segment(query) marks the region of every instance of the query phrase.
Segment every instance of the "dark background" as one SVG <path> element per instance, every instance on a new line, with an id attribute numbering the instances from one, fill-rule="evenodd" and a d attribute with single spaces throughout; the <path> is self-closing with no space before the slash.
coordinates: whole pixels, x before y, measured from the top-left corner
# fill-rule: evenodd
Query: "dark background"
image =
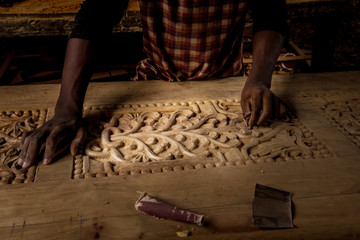
<path id="1" fill-rule="evenodd" d="M 337 1 L 313 2 L 288 5 L 289 40 L 293 42 L 307 54 L 312 56 L 311 61 L 311 66 L 302 67 L 304 61 L 297 62 L 297 68 L 295 73 L 344 71 L 360 70 L 360 5 L 359 0 Z M 51 83 L 60 83 L 61 73 L 67 40 L 67 36 L 46 36 L 44 37 L 32 37 L 0 38 L 0 85 L 9 85 Z M 141 59 L 145 57 L 142 51 L 142 35 L 140 31 L 133 33 L 117 33 L 112 35 L 110 39 L 104 39 L 97 52 L 97 67 L 92 81 L 108 81 L 129 80 L 134 75 L 136 63 Z M 251 39 L 251 18 L 249 15 L 245 35 L 245 39 Z M 251 51 L 251 44 L 244 50 Z M 292 50 L 284 49 L 284 52 Z"/>

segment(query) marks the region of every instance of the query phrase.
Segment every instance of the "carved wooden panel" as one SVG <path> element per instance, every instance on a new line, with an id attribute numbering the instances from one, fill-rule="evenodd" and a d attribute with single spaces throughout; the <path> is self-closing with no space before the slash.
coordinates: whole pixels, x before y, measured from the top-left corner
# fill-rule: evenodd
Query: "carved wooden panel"
<path id="1" fill-rule="evenodd" d="M 35 177 L 37 166 L 31 166 L 28 170 L 17 167 L 16 165 L 20 151 L 20 140 L 24 132 L 32 130 L 41 126 L 45 122 L 47 111 L 45 110 L 19 110 L 15 111 L 4 111 L 0 112 L 0 184 L 11 184 L 32 182 Z"/>
<path id="2" fill-rule="evenodd" d="M 360 147 L 360 94 L 357 90 L 356 92 L 322 92 L 314 94 L 309 94 L 304 96 L 307 100 L 320 110 L 331 123 L 335 126 L 345 135 L 359 147 Z"/>
<path id="3" fill-rule="evenodd" d="M 132 104 L 117 106 L 102 106 L 86 108 L 85 115 L 89 118 L 97 118 L 96 124 L 89 126 L 90 138 L 87 144 L 84 156 L 76 156 L 74 160 L 74 178 L 91 177 L 97 177 L 132 174 L 152 173 L 224 166 L 243 166 L 260 163 L 288 161 L 328 157 L 330 153 L 303 124 L 293 116 L 289 115 L 288 120 L 273 122 L 267 127 L 255 127 L 252 131 L 246 128 L 242 116 L 239 99 L 209 99 L 205 100 L 154 103 L 146 104 Z"/>

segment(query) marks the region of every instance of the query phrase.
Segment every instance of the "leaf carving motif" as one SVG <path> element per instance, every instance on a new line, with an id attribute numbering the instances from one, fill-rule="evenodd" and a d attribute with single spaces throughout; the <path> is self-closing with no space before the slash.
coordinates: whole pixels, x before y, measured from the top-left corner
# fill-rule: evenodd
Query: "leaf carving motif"
<path id="1" fill-rule="evenodd" d="M 328 152 L 297 119 L 291 116 L 285 121 L 274 122 L 268 127 L 256 127 L 252 130 L 248 130 L 244 127 L 238 102 L 234 102 L 214 100 L 209 100 L 196 103 L 192 102 L 187 105 L 193 108 L 180 109 L 173 111 L 146 111 L 134 113 L 115 114 L 108 122 L 104 124 L 101 133 L 93 133 L 98 136 L 88 143 L 85 154 L 92 159 L 106 163 L 110 162 L 114 165 L 124 166 L 129 164 L 144 163 L 167 162 L 174 161 L 178 163 L 196 160 L 196 162 L 209 161 L 221 163 L 232 162 L 240 162 L 240 164 L 247 164 L 271 161 L 285 161 L 289 160 L 328 156 Z M 205 105 L 207 111 L 202 111 Z M 192 106 L 197 103 L 197 107 Z"/>
<path id="2" fill-rule="evenodd" d="M 115 164 L 126 161 L 135 162 L 159 161 L 177 159 L 184 157 L 198 157 L 204 154 L 210 155 L 208 152 L 197 151 L 196 149 L 209 146 L 225 148 L 239 147 L 241 143 L 235 134 L 231 140 L 223 141 L 225 137 L 219 130 L 216 135 L 209 133 L 214 133 L 213 129 L 221 129 L 224 127 L 236 127 L 229 125 L 227 116 L 218 113 L 205 116 L 198 115 L 190 110 L 183 110 L 174 112 L 170 114 L 158 112 L 145 112 L 137 116 L 130 115 L 120 116 L 114 116 L 102 131 L 100 139 L 96 139 L 92 141 L 86 151 L 86 154 L 101 161 L 110 161 Z M 132 129 L 128 129 L 130 124 Z M 221 141 L 216 139 L 220 137 Z"/>
<path id="3" fill-rule="evenodd" d="M 352 141 L 360 148 L 360 95 L 358 91 L 352 92 L 339 92 L 335 91 L 333 92 L 327 92 L 315 94 L 303 95 L 307 100 L 321 111 L 330 122 L 335 126 L 348 138 Z"/>
<path id="4" fill-rule="evenodd" d="M 40 126 L 45 122 L 46 110 L 29 110 L 27 111 L 4 111 L 0 113 L 0 184 L 19 183 L 34 181 L 33 180 L 35 176 L 36 166 L 31 166 L 28 170 L 20 168 L 16 166 L 20 152 L 20 140 L 24 132 L 30 131 Z"/>

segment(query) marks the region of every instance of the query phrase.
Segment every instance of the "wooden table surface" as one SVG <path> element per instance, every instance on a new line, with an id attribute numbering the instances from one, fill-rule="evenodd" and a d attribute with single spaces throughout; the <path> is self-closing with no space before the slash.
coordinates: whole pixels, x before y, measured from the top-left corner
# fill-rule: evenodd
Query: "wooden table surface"
<path id="1" fill-rule="evenodd" d="M 37 164 L 33 183 L 4 184 L 0 188 L 0 239 L 177 239 L 176 232 L 183 229 L 191 232 L 191 239 L 360 239 L 360 143 L 360 109 L 357 104 L 360 100 L 360 72 L 341 72 L 336 73 L 303 74 L 273 77 L 273 90 L 286 104 L 294 119 L 293 123 L 322 151 L 320 155 L 267 161 L 256 161 L 251 164 L 238 164 L 236 157 L 234 163 L 201 165 L 201 159 L 194 159 L 203 167 L 183 167 L 178 171 L 175 165 L 167 172 L 165 168 L 147 173 L 131 170 L 136 165 L 130 165 L 127 173 L 118 173 L 111 177 L 109 173 L 98 173 L 87 178 L 79 177 L 82 173 L 73 173 L 79 162 L 68 154 L 50 165 Z M 175 108 L 183 103 L 196 102 L 200 107 L 208 101 L 232 104 L 240 111 L 238 100 L 245 79 L 234 77 L 220 80 L 188 82 L 172 82 L 155 81 L 91 83 L 86 96 L 85 109 L 97 106 L 122 106 L 123 113 L 140 111 L 145 106 L 158 106 L 158 113 L 170 105 Z M 296 227 L 292 229 L 262 230 L 252 226 L 251 207 L 256 183 L 292 192 L 294 209 L 293 223 Z M 52 116 L 60 85 L 33 85 L 23 86 L 0 87 L 0 123 L 10 111 L 46 109 L 46 120 Z M 136 211 L 134 205 L 139 195 L 138 191 L 144 191 L 178 206 L 206 216 L 206 226 L 199 226 L 152 218 Z M 260 149 L 267 146 L 259 144 Z"/>

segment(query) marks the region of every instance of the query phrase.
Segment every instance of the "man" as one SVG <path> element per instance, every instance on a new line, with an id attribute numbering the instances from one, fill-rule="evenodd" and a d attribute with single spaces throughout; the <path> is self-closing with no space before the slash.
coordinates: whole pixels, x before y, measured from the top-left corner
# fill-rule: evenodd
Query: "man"
<path id="1" fill-rule="evenodd" d="M 286 30 L 286 5 L 284 0 L 140 0 L 140 6 L 143 28 L 144 51 L 149 58 L 140 62 L 137 67 L 137 73 L 133 80 L 144 79 L 162 79 L 170 81 L 193 80 L 199 80 L 239 75 L 241 68 L 242 38 L 246 11 L 250 7 L 253 15 L 253 63 L 251 72 L 242 91 L 241 104 L 244 113 L 251 113 L 250 126 L 263 124 L 271 117 L 279 117 L 280 106 L 279 101 L 270 91 L 272 72 L 283 43 Z M 82 126 L 82 110 L 85 94 L 91 75 L 91 58 L 94 45 L 111 33 L 112 28 L 119 20 L 127 5 L 127 1 L 123 0 L 87 0 L 83 4 L 76 17 L 67 47 L 60 94 L 55 110 L 55 116 L 41 127 L 25 135 L 22 140 L 21 153 L 19 157 L 18 165 L 26 168 L 32 165 L 38 156 L 41 145 L 45 142 L 43 164 L 49 164 L 53 157 L 58 143 L 66 138 L 73 138 L 70 148 L 72 156 L 81 153 L 86 132 Z"/>

